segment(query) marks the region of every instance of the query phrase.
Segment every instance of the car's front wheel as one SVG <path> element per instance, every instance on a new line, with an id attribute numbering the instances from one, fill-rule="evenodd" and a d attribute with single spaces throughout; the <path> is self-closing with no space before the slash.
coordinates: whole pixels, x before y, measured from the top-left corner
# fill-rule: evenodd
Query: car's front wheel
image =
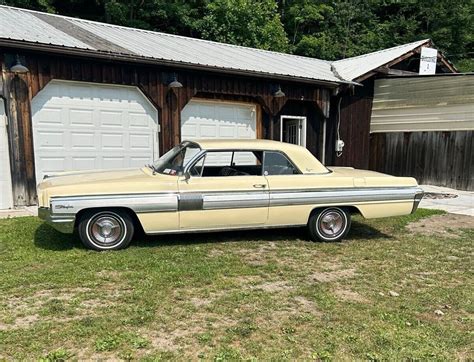
<path id="1" fill-rule="evenodd" d="M 351 225 L 351 215 L 346 209 L 335 207 L 328 207 L 314 212 L 309 219 L 308 224 L 309 233 L 313 241 L 339 241 L 347 235 Z"/>
<path id="2" fill-rule="evenodd" d="M 78 230 L 79 236 L 83 244 L 88 248 L 99 251 L 123 249 L 129 245 L 134 233 L 134 223 L 130 216 L 127 212 L 120 210 L 109 211 L 107 210 L 93 210 L 84 213 L 81 217 L 78 226 Z"/>

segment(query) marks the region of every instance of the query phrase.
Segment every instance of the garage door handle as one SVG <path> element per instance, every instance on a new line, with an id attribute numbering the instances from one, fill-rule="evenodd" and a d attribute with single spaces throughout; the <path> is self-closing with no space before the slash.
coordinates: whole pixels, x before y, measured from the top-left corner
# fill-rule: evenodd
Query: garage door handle
<path id="1" fill-rule="evenodd" d="M 266 184 L 254 184 L 253 187 L 256 188 L 266 188 Z"/>

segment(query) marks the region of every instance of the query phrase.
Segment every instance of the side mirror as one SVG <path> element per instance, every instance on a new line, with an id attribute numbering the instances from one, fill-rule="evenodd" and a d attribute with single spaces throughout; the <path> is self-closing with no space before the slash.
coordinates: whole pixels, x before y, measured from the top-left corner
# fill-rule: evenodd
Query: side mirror
<path id="1" fill-rule="evenodd" d="M 187 172 L 184 172 L 184 176 L 186 181 L 190 179 L 191 175 L 190 175 L 189 171 L 185 171 Z"/>

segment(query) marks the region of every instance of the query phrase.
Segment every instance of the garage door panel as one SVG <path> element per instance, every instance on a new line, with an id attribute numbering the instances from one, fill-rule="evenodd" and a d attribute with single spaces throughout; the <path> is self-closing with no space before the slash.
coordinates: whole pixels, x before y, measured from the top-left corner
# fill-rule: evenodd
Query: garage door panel
<path id="1" fill-rule="evenodd" d="M 99 118 L 100 126 L 109 128 L 112 127 L 119 128 L 123 128 L 125 127 L 124 122 L 122 118 L 123 113 L 118 111 L 100 111 L 99 114 Z"/>
<path id="2" fill-rule="evenodd" d="M 103 150 L 119 150 L 123 149 L 124 145 L 124 138 L 125 138 L 123 134 L 118 134 L 102 133 L 100 136 L 101 141 L 100 144 Z"/>
<path id="3" fill-rule="evenodd" d="M 235 138 L 236 135 L 235 128 L 233 125 L 220 125 L 218 126 L 219 132 L 219 136 L 222 138 Z"/>
<path id="4" fill-rule="evenodd" d="M 158 112 L 137 88 L 133 87 L 62 81 L 52 81 L 32 100 L 36 174 L 39 181 L 45 174 L 71 170 L 102 169 L 142 166 L 153 161 L 158 155 Z"/>
<path id="5" fill-rule="evenodd" d="M 153 146 L 153 139 L 152 135 L 146 134 L 130 134 L 129 138 L 130 148 L 133 150 L 141 150 L 148 149 Z"/>
<path id="6" fill-rule="evenodd" d="M 121 168 L 132 167 L 127 165 L 126 158 L 124 157 L 102 157 L 102 165 L 107 166 L 103 168 Z"/>
<path id="7" fill-rule="evenodd" d="M 130 112 L 128 112 L 129 118 L 129 126 L 130 128 L 139 129 L 144 129 L 148 130 L 149 128 L 148 116 L 144 113 Z"/>
<path id="8" fill-rule="evenodd" d="M 61 119 L 61 109 L 59 108 L 45 107 L 43 110 L 43 115 L 41 119 L 39 121 L 40 124 L 46 126 L 57 126 L 62 124 Z"/>
<path id="9" fill-rule="evenodd" d="M 96 150 L 96 140 L 95 133 L 93 132 L 74 132 L 74 131 L 70 133 L 70 137 L 71 141 L 70 144 L 72 149 L 75 150 Z"/>
<path id="10" fill-rule="evenodd" d="M 41 150 L 62 149 L 63 147 L 63 141 L 65 137 L 65 132 L 57 131 L 43 130 L 45 131 L 39 131 L 36 136 L 38 148 Z"/>
<path id="11" fill-rule="evenodd" d="M 247 138 L 249 139 L 256 138 L 256 116 L 255 105 L 251 104 L 216 102 L 210 101 L 192 100 L 183 110 L 181 117 L 182 127 L 181 131 L 182 139 L 211 138 L 226 138 L 230 139 L 237 138 Z"/>
<path id="12" fill-rule="evenodd" d="M 53 155 L 49 156 L 45 155 L 39 160 L 37 165 L 35 167 L 39 167 L 46 172 L 46 174 L 54 172 L 59 172 L 63 170 L 64 170 L 66 163 L 66 157 L 56 156 Z"/>
<path id="13" fill-rule="evenodd" d="M 90 109 L 69 109 L 69 125 L 74 126 L 85 127 L 89 127 L 94 126 L 93 115 L 93 111 Z"/>
<path id="14" fill-rule="evenodd" d="M 92 157 L 76 157 L 72 158 L 72 166 L 74 170 L 84 170 L 97 168 L 97 157 L 90 156 Z"/>

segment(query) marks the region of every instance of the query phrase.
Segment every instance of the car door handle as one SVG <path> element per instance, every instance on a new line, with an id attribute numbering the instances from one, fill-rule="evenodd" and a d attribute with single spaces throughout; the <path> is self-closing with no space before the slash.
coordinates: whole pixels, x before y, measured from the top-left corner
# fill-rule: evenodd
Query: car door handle
<path id="1" fill-rule="evenodd" d="M 256 188 L 266 188 L 266 184 L 254 184 L 253 187 Z"/>

